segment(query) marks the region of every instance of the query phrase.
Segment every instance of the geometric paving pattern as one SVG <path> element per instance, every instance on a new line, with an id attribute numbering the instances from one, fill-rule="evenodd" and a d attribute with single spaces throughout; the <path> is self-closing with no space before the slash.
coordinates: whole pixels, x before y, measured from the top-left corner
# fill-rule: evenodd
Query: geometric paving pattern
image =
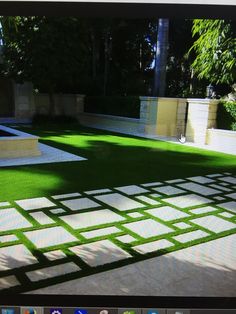
<path id="1" fill-rule="evenodd" d="M 0 290 L 17 293 L 30 291 L 62 282 L 100 272 L 178 250 L 204 242 L 211 241 L 236 233 L 236 176 L 232 174 L 218 173 L 185 178 L 176 178 L 168 181 L 144 182 L 116 187 L 99 187 L 95 190 L 85 191 L 66 191 L 62 194 L 46 197 L 42 195 L 36 198 L 17 200 L 13 202 L 0 202 Z M 224 191 L 225 185 L 230 192 Z"/>

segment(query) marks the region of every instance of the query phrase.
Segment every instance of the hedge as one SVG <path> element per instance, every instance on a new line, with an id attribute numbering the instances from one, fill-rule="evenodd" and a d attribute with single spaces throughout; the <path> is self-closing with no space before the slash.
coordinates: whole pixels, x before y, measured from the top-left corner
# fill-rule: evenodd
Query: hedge
<path id="1" fill-rule="evenodd" d="M 218 104 L 217 119 L 217 127 L 220 129 L 232 130 L 236 131 L 236 102 L 230 101 L 220 101 L 219 106 Z"/>
<path id="2" fill-rule="evenodd" d="M 134 118 L 140 118 L 140 102 L 139 97 L 135 96 L 86 96 L 85 101 L 84 111 L 89 113 L 93 113 L 118 116 Z"/>

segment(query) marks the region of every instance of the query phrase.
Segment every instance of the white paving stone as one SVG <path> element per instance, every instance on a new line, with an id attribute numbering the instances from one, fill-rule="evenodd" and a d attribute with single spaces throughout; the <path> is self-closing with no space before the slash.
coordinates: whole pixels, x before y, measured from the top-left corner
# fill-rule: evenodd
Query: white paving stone
<path id="1" fill-rule="evenodd" d="M 0 231 L 5 231 L 24 228 L 30 227 L 32 226 L 30 222 L 24 217 L 15 209 L 14 208 L 10 208 L 8 209 L 4 209 L 0 210 Z"/>
<path id="2" fill-rule="evenodd" d="M 212 178 L 220 177 L 223 175 L 221 174 L 209 174 L 211 175 L 206 175 L 207 177 Z"/>
<path id="3" fill-rule="evenodd" d="M 117 187 L 115 189 L 125 194 L 130 195 L 135 195 L 143 193 L 149 192 L 149 191 L 136 185 L 131 185 L 127 186 Z"/>
<path id="4" fill-rule="evenodd" d="M 186 191 L 180 189 L 169 185 L 166 186 L 154 188 L 151 188 L 154 190 L 161 193 L 171 196 L 171 195 L 175 195 L 179 194 L 186 193 Z"/>
<path id="5" fill-rule="evenodd" d="M 124 235 L 122 236 L 116 238 L 116 239 L 124 243 L 130 243 L 135 241 L 137 240 L 133 237 L 129 235 Z"/>
<path id="6" fill-rule="evenodd" d="M 136 199 L 140 200 L 150 205 L 156 205 L 161 204 L 161 203 L 157 201 L 142 195 L 143 196 L 136 196 Z"/>
<path id="7" fill-rule="evenodd" d="M 56 277 L 72 273 L 76 272 L 80 270 L 80 267 L 74 263 L 73 262 L 69 262 L 69 263 L 62 264 L 54 266 L 44 268 L 28 272 L 26 274 L 31 281 L 34 282 L 47 279 Z"/>
<path id="8" fill-rule="evenodd" d="M 44 253 L 44 255 L 48 260 L 52 261 L 60 259 L 67 257 L 65 253 L 63 251 L 59 250 L 54 250 L 56 251 L 52 251 L 50 252 Z"/>
<path id="9" fill-rule="evenodd" d="M 41 198 L 37 198 L 27 199 L 15 201 L 19 206 L 25 210 L 29 210 L 40 209 L 50 207 L 54 207 L 55 205 L 54 203 L 49 200 L 45 197 L 39 197 Z"/>
<path id="10" fill-rule="evenodd" d="M 236 200 L 236 192 L 234 193 L 226 194 L 226 196 L 235 200 Z"/>
<path id="11" fill-rule="evenodd" d="M 35 212 L 30 214 L 39 224 L 43 225 L 52 224 L 56 222 L 53 220 L 43 212 Z"/>
<path id="12" fill-rule="evenodd" d="M 233 223 L 220 218 L 212 215 L 209 215 L 209 216 L 193 219 L 191 222 L 195 224 L 205 228 L 215 233 L 219 233 L 225 231 L 231 230 L 235 228 L 236 228 L 236 224 Z"/>
<path id="13" fill-rule="evenodd" d="M 72 228 L 77 229 L 85 228 L 99 225 L 123 221 L 125 218 L 119 215 L 108 209 L 102 209 L 104 210 L 99 210 L 90 212 L 68 215 L 60 217 L 61 221 L 62 220 L 72 227 Z"/>
<path id="14" fill-rule="evenodd" d="M 227 177 L 222 177 L 218 179 L 220 180 L 228 183 L 235 184 L 236 184 L 236 178 L 231 176 L 225 176 Z"/>
<path id="15" fill-rule="evenodd" d="M 10 206 L 9 205 L 11 204 L 8 202 L 0 202 L 0 207 Z"/>
<path id="16" fill-rule="evenodd" d="M 216 205 L 224 209 L 232 211 L 236 213 L 236 202 L 232 201 L 228 202 L 222 203 L 220 204 L 218 204 Z"/>
<path id="17" fill-rule="evenodd" d="M 192 226 L 184 222 L 178 222 L 180 223 L 176 223 L 172 225 L 180 229 L 186 229 L 192 227 Z"/>
<path id="18" fill-rule="evenodd" d="M 3 235 L 5 236 L 0 236 L 0 242 L 4 243 L 7 242 L 11 242 L 16 241 L 19 239 L 14 235 Z"/>
<path id="19" fill-rule="evenodd" d="M 227 212 L 222 212 L 224 213 L 220 213 L 219 215 L 226 218 L 230 218 L 234 217 L 234 215 Z"/>
<path id="20" fill-rule="evenodd" d="M 188 177 L 187 179 L 195 182 L 198 183 L 202 184 L 215 182 L 216 181 L 203 176 L 196 176 L 194 177 Z"/>
<path id="21" fill-rule="evenodd" d="M 88 160 L 84 158 L 55 148 L 41 143 L 39 143 L 38 146 L 42 154 L 39 156 L 28 157 L 16 158 L 1 158 L 0 163 L 0 167 L 18 166 L 21 165 L 44 164 L 49 164 L 61 162 L 66 162 L 81 161 Z"/>
<path id="22" fill-rule="evenodd" d="M 182 218 L 189 217 L 189 214 L 185 213 L 181 211 L 168 206 L 162 206 L 164 207 L 155 208 L 148 210 L 146 210 L 146 212 L 160 219 L 165 221 L 169 221 L 178 219 Z"/>
<path id="23" fill-rule="evenodd" d="M 32 254 L 24 245 L 21 244 L 0 248 L 0 271 L 12 269 L 32 264 L 38 263 L 38 261 Z"/>
<path id="24" fill-rule="evenodd" d="M 210 203 L 213 201 L 211 200 L 206 198 L 195 194 L 187 194 L 189 195 L 184 195 L 170 198 L 162 199 L 166 202 L 178 207 L 183 208 L 191 207 L 205 204 Z"/>
<path id="25" fill-rule="evenodd" d="M 85 194 L 90 195 L 102 194 L 112 192 L 112 190 L 106 188 L 106 189 L 91 190 L 89 191 L 84 192 Z"/>
<path id="26" fill-rule="evenodd" d="M 207 207 L 203 207 L 195 209 L 188 211 L 194 214 L 203 214 L 208 213 L 214 211 L 215 211 L 219 210 L 215 208 L 210 206 L 205 206 Z"/>
<path id="27" fill-rule="evenodd" d="M 229 192 L 233 190 L 230 189 L 217 184 L 210 184 L 209 187 L 219 189 L 219 190 Z"/>
<path id="28" fill-rule="evenodd" d="M 143 217 L 143 214 L 136 212 L 132 213 L 130 213 L 127 215 L 133 218 L 138 218 Z"/>
<path id="29" fill-rule="evenodd" d="M 220 196 L 216 196 L 212 198 L 215 200 L 220 201 L 225 200 L 225 198 Z"/>
<path id="30" fill-rule="evenodd" d="M 195 183 L 185 183 L 183 184 L 178 184 L 179 187 L 183 188 L 192 192 L 198 193 L 199 194 L 208 196 L 211 195 L 220 194 L 221 192 L 217 190 L 207 187 L 206 186 Z"/>
<path id="31" fill-rule="evenodd" d="M 114 193 L 110 194 L 97 196 L 95 198 L 104 203 L 121 211 L 124 211 L 133 209 L 146 207 L 146 206 L 140 203 L 129 198 L 118 193 Z"/>
<path id="32" fill-rule="evenodd" d="M 107 235 L 108 235 L 112 234 L 117 233 L 122 231 L 116 227 L 112 226 L 114 227 L 110 227 L 96 230 L 86 232 L 82 232 L 81 235 L 88 239 L 102 236 Z"/>
<path id="33" fill-rule="evenodd" d="M 223 182 L 219 182 L 217 183 L 223 186 L 229 186 L 231 184 Z"/>
<path id="34" fill-rule="evenodd" d="M 152 182 L 150 183 L 141 184 L 141 186 L 146 187 L 159 186 L 164 184 L 160 182 Z"/>
<path id="35" fill-rule="evenodd" d="M 136 246 L 133 247 L 134 250 L 142 254 L 150 253 L 153 252 L 158 251 L 163 249 L 168 248 L 174 245 L 174 244 L 169 241 L 165 239 L 161 239 L 163 240 L 159 240 L 148 243 L 143 244 Z"/>
<path id="36" fill-rule="evenodd" d="M 76 199 L 69 200 L 63 201 L 61 201 L 62 204 L 72 210 L 79 210 L 93 208 L 100 207 L 101 205 L 93 201 L 88 198 L 80 198 Z"/>
<path id="37" fill-rule="evenodd" d="M 61 208 L 57 208 L 57 209 L 50 210 L 51 213 L 56 214 L 60 214 L 65 212 L 65 210 Z"/>
<path id="38" fill-rule="evenodd" d="M 26 232 L 24 234 L 37 248 L 41 248 L 48 247 L 71 242 L 77 241 L 79 240 L 63 228 L 61 227 L 53 227 L 51 228 L 50 228 L 38 230 Z"/>
<path id="39" fill-rule="evenodd" d="M 122 225 L 125 227 L 129 230 L 133 231 L 135 233 L 144 238 L 148 238 L 165 234 L 169 233 L 173 231 L 174 230 L 162 224 L 151 219 L 145 219 L 147 220 L 138 221 Z"/>
<path id="40" fill-rule="evenodd" d="M 226 175 L 232 175 L 232 173 L 226 172 L 223 173 Z"/>
<path id="41" fill-rule="evenodd" d="M 173 179 L 175 180 L 171 180 L 165 181 L 166 183 L 171 184 L 179 183 L 186 182 L 186 180 L 180 179 Z"/>
<path id="42" fill-rule="evenodd" d="M 66 194 L 56 195 L 52 196 L 53 199 L 58 200 L 63 199 L 76 197 L 81 196 L 81 194 L 76 192 L 77 193 L 72 193 Z"/>
<path id="43" fill-rule="evenodd" d="M 12 275 L 10 276 L 8 276 L 0 278 L 0 290 L 5 289 L 6 289 L 20 285 L 20 284 L 16 277 Z"/>
<path id="44" fill-rule="evenodd" d="M 148 195 L 154 198 L 159 198 L 163 196 L 163 195 L 157 193 L 153 193 L 153 194 Z"/>
<path id="45" fill-rule="evenodd" d="M 114 262 L 128 258 L 132 256 L 122 249 L 110 241 L 108 240 L 103 240 L 99 241 L 88 244 L 72 247 L 69 249 L 75 254 L 81 258 L 84 262 L 93 267 L 94 267 Z"/>
<path id="46" fill-rule="evenodd" d="M 209 234 L 203 231 L 200 230 L 194 231 L 183 234 L 182 234 L 174 237 L 172 238 L 179 242 L 184 243 L 185 243 L 199 239 L 204 238 L 208 236 L 209 236 Z"/>

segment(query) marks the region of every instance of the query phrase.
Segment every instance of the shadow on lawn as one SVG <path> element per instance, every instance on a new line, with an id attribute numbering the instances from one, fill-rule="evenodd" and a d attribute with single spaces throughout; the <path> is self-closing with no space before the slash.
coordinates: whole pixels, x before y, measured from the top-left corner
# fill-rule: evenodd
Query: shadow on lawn
<path id="1" fill-rule="evenodd" d="M 216 258 L 216 252 L 212 258 L 208 253 L 206 257 L 200 253 L 200 248 L 195 252 L 189 249 L 192 253 L 186 253 L 179 251 L 138 262 L 125 260 L 113 264 L 107 264 L 82 272 L 78 269 L 77 273 L 70 273 L 60 277 L 49 278 L 49 281 L 40 281 L 32 283 L 25 277 L 24 272 L 29 271 L 29 267 L 18 270 L 18 279 L 22 281 L 24 291 L 31 291 L 30 293 L 43 294 L 63 294 L 118 295 L 146 295 L 151 296 L 156 295 L 161 296 L 165 295 L 174 296 L 220 296 L 235 297 L 236 273 L 236 268 L 232 258 L 226 251 L 229 247 L 222 247 L 221 251 L 217 252 L 220 256 Z M 10 268 L 18 262 L 17 255 L 12 256 L 1 256 L 0 261 L 0 265 Z M 112 249 L 102 251 L 104 264 L 106 262 L 106 256 L 110 258 L 118 253 Z M 47 278 L 49 273 L 47 269 L 42 268 L 38 273 L 40 278 Z M 17 293 L 21 291 L 19 287 L 1 291 L 8 294 L 13 293 Z M 89 251 L 86 253 L 90 258 L 90 262 L 97 259 L 93 252 Z M 220 248 L 212 241 L 213 252 Z M 55 265 L 55 263 L 49 262 L 43 267 Z M 9 276 L 1 272 L 0 279 Z M 32 269 L 37 269 L 38 265 L 34 265 Z M 228 256 L 223 260 L 221 256 Z M 9 279 L 5 278 L 5 285 Z M 112 268 L 119 268 L 113 271 Z M 56 284 L 60 284 L 57 286 L 51 286 Z M 70 262 L 75 260 L 73 257 Z M 0 280 L 0 289 L 2 289 L 1 284 Z M 30 290 L 39 289 L 35 291 Z"/>
<path id="2" fill-rule="evenodd" d="M 56 194 L 65 193 L 125 185 L 134 184 L 140 184 L 148 182 L 163 180 L 182 178 L 193 176 L 227 171 L 236 172 L 236 163 L 233 156 L 189 148 L 189 147 L 146 139 L 142 139 L 118 134 L 106 133 L 109 136 L 107 141 L 99 135 L 104 135 L 103 131 L 94 133 L 90 129 L 90 133 L 94 136 L 86 138 L 86 144 L 80 145 L 80 138 L 62 140 L 65 142 L 57 142 L 56 139 L 40 139 L 42 143 L 61 149 L 67 152 L 87 158 L 87 161 L 58 163 L 24 166 L 1 168 L 0 184 L 2 193 L 1 200 L 11 200 L 40 196 L 48 196 Z M 57 132 L 58 139 L 62 134 L 66 135 L 65 131 Z M 85 130 L 79 131 L 74 134 L 86 134 Z M 130 145 L 127 139 L 131 138 Z"/>

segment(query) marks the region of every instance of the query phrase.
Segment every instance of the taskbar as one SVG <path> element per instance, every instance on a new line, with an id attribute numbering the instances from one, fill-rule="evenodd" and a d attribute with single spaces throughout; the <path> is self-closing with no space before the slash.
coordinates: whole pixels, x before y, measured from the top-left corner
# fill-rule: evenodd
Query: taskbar
<path id="1" fill-rule="evenodd" d="M 10 306 L 0 306 L 0 314 L 236 314 L 236 309 L 189 309 L 167 308 L 155 308 L 157 309 L 149 308 L 105 308 L 85 307 L 81 308 L 77 307 L 48 307 L 26 306 L 22 307 Z"/>

